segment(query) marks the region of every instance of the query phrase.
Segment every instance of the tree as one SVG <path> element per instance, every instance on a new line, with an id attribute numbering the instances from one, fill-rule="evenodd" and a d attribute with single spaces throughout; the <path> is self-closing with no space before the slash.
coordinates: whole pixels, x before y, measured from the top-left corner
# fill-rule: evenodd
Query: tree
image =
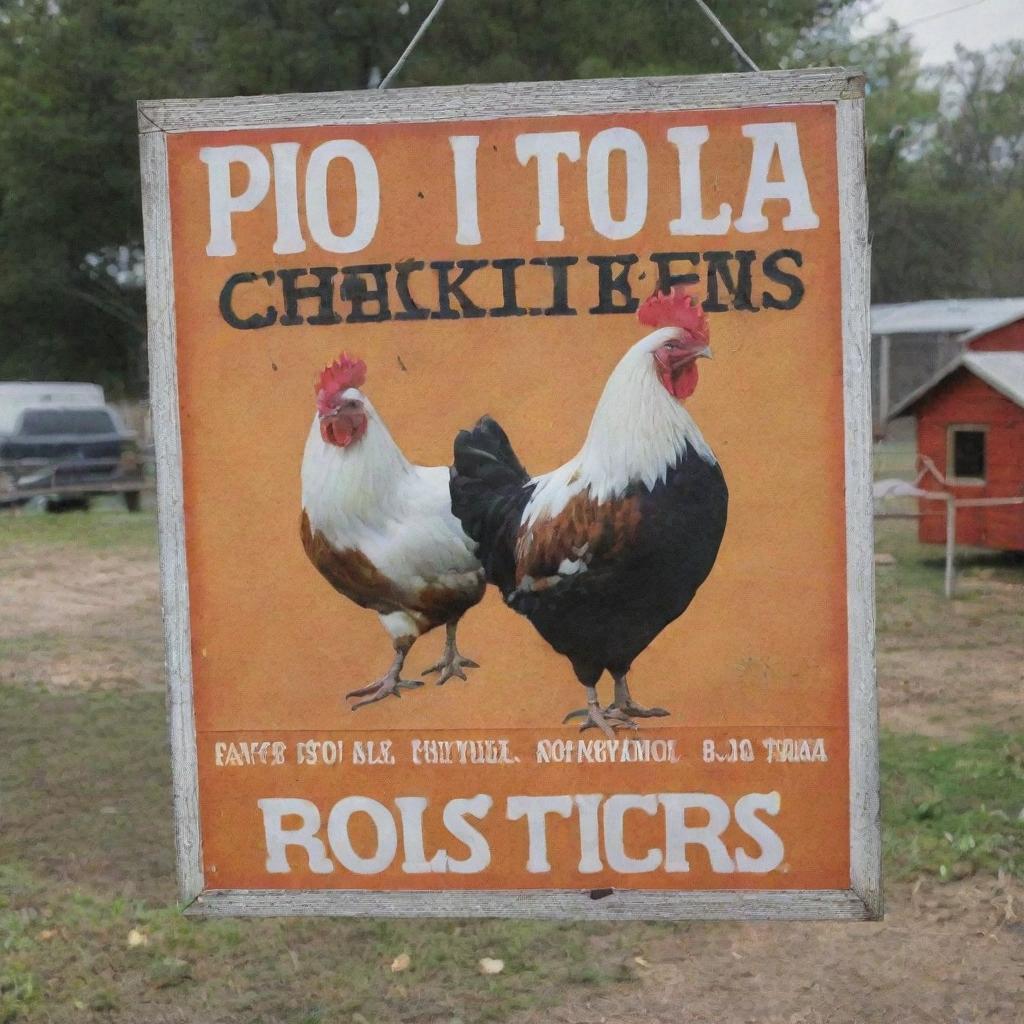
<path id="1" fill-rule="evenodd" d="M 135 394 L 145 389 L 144 312 L 135 99 L 142 98 L 361 89 L 391 67 L 434 0 L 221 0 L 9 0 L 0 13 L 0 319 L 4 326 L 0 376 L 87 377 Z M 1021 189 L 1021 53 L 1010 46 L 988 57 L 961 54 L 953 71 L 941 79 L 924 75 L 907 37 L 895 29 L 857 43 L 852 30 L 864 0 L 715 0 L 715 10 L 762 67 L 859 64 L 868 71 L 869 187 L 872 205 L 876 300 L 1019 290 L 1024 246 Z M 684 0 L 450 0 L 401 75 L 402 85 L 737 71 L 743 66 L 695 5 Z"/>
<path id="2" fill-rule="evenodd" d="M 803 41 L 795 54 L 797 60 L 862 67 L 867 77 L 866 121 L 868 181 L 872 242 L 872 299 L 879 302 L 951 297 L 1018 295 L 1024 291 L 1024 61 L 1024 44 L 1010 43 L 981 54 L 958 49 L 955 61 L 943 68 L 923 68 L 908 35 L 892 23 L 881 34 L 854 40 L 851 8 L 826 30 Z"/>
<path id="3" fill-rule="evenodd" d="M 943 81 L 945 100 L 935 139 L 936 176 L 945 195 L 956 198 L 956 208 L 963 211 L 968 230 L 953 236 L 953 249 L 966 257 L 966 284 L 973 293 L 984 295 L 1019 294 L 1024 290 L 1024 44 L 1018 42 L 1001 45 L 985 54 L 958 48 L 956 61 L 946 71 Z"/>
<path id="4" fill-rule="evenodd" d="M 397 58 L 406 21 L 393 11 L 389 25 L 377 3 L 274 2 L 201 4 L 192 0 L 65 0 L 17 0 L 0 14 L 0 321 L 4 326 L 0 376 L 88 377 L 119 391 L 140 392 L 145 386 L 145 320 L 141 270 L 142 243 L 135 104 L 137 98 L 356 88 L 364 85 L 371 61 Z"/>
<path id="5" fill-rule="evenodd" d="M 46 3 L 33 0 L 7 8 L 0 38 L 0 309 L 5 337 L 0 364 L 2 372 L 49 376 L 80 367 L 86 373 L 107 371 L 107 380 L 137 377 L 138 339 L 143 314 L 141 301 L 103 269 L 88 266 L 89 254 L 139 245 L 138 217 L 131 191 L 136 185 L 130 109 L 123 101 L 124 58 L 113 44 L 125 30 L 126 12 L 115 5 L 51 17 Z"/>

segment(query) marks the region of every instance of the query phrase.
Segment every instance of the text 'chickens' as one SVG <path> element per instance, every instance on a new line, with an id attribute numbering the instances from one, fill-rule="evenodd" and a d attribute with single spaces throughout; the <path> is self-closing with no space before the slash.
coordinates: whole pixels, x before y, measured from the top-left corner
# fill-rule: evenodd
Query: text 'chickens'
<path id="1" fill-rule="evenodd" d="M 803 301 L 806 286 L 796 271 L 804 265 L 803 253 L 797 249 L 781 248 L 764 254 L 755 250 L 669 251 L 646 255 L 654 275 L 649 275 L 637 253 L 579 256 L 519 257 L 430 261 L 407 259 L 395 264 L 385 263 L 244 271 L 230 275 L 220 291 L 219 308 L 223 321 L 236 330 L 346 324 L 521 317 L 575 317 L 582 312 L 594 315 L 634 313 L 654 283 L 663 292 L 677 285 L 700 285 L 704 312 L 792 310 Z M 491 305 L 480 296 L 500 289 L 501 305 Z"/>

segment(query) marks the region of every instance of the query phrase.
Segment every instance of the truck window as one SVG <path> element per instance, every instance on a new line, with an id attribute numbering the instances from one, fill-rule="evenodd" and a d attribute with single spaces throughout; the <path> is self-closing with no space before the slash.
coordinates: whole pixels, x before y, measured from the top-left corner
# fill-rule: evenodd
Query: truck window
<path id="1" fill-rule="evenodd" d="M 64 435 L 98 435 L 116 433 L 116 428 L 109 413 L 105 409 L 81 408 L 65 408 L 63 409 L 32 409 L 24 411 L 20 430 L 20 434 L 31 436 Z"/>

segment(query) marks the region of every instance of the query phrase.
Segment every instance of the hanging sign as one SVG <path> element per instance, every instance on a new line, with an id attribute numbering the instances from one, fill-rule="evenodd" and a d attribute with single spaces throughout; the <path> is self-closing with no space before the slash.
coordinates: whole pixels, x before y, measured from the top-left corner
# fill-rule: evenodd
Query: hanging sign
<path id="1" fill-rule="evenodd" d="M 141 103 L 151 360 L 181 891 L 190 913 L 706 917 L 870 918 L 880 913 L 875 689 L 873 671 L 866 234 L 861 77 L 844 70 Z"/>

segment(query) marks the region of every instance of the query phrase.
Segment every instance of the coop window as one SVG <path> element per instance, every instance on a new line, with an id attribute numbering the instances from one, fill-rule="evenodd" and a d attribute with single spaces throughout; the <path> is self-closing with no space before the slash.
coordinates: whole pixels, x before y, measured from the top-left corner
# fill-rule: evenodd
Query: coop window
<path id="1" fill-rule="evenodd" d="M 984 482 L 986 477 L 986 431 L 984 427 L 976 426 L 956 426 L 950 428 L 950 439 L 948 475 L 956 481 Z"/>

